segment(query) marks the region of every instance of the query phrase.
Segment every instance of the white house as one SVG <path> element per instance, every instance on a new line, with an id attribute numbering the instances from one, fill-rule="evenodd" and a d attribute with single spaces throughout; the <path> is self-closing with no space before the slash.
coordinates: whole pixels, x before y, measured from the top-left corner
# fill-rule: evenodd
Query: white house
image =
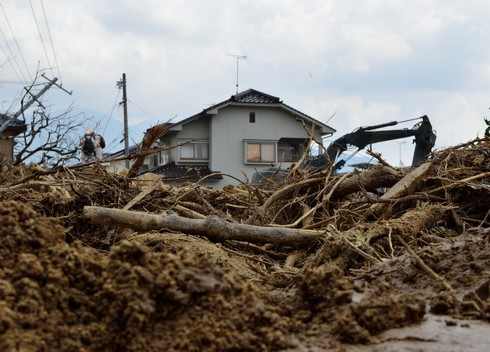
<path id="1" fill-rule="evenodd" d="M 313 133 L 316 140 L 321 141 L 323 136 L 336 132 L 333 128 L 285 104 L 280 98 L 263 93 L 253 89 L 249 89 L 233 96 L 198 113 L 170 126 L 167 134 L 160 139 L 160 146 L 165 147 L 178 146 L 146 158 L 146 168 L 159 172 L 171 177 L 178 177 L 185 174 L 190 170 L 200 170 L 199 175 L 211 172 L 219 172 L 231 175 L 244 180 L 250 179 L 254 172 L 273 167 L 287 168 L 301 157 L 309 139 L 309 133 Z M 213 185 L 220 186 L 236 182 L 229 178 L 210 180 Z"/>

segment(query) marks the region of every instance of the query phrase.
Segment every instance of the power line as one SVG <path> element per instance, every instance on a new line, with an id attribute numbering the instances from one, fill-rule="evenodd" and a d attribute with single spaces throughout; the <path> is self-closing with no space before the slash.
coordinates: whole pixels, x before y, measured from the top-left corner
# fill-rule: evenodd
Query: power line
<path id="1" fill-rule="evenodd" d="M 14 106 L 15 105 L 21 101 L 23 95 L 23 91 L 24 90 L 20 91 L 18 95 L 13 99 L 6 112 L 5 113 L 6 116 Z"/>
<path id="2" fill-rule="evenodd" d="M 15 35 L 12 27 L 7 15 L 5 8 L 1 2 L 0 4 L 5 21 L 10 31 L 11 36 L 20 55 L 20 57 L 23 63 L 29 79 L 32 79 L 32 75 L 26 62 L 25 57 L 17 39 Z"/>
<path id="3" fill-rule="evenodd" d="M 17 60 L 17 58 L 15 54 L 10 46 L 8 38 L 2 28 L 0 26 L 0 35 L 4 41 L 5 42 L 5 47 L 1 45 L 1 49 L 4 54 L 8 59 L 9 56 L 12 60 L 9 63 L 14 72 L 20 80 L 27 82 L 28 81 L 20 68 L 20 66 Z M 6 53 L 5 48 L 6 47 L 7 48 L 7 52 Z"/>
<path id="4" fill-rule="evenodd" d="M 59 63 L 51 32 L 50 26 L 48 20 L 43 0 L 40 0 L 41 4 L 42 12 L 45 20 L 45 24 L 47 28 L 48 38 L 50 42 L 55 63 L 57 71 L 59 77 L 61 82 L 62 82 Z"/>
<path id="5" fill-rule="evenodd" d="M 46 47 L 42 34 L 38 21 L 32 2 L 32 0 L 29 0 L 31 10 L 33 17 L 39 36 L 43 49 L 45 56 L 47 62 L 46 62 L 48 67 L 51 67 L 51 65 Z"/>
<path id="6" fill-rule="evenodd" d="M 102 134 L 104 134 L 108 126 L 108 124 L 112 118 L 114 112 L 118 104 L 118 101 L 120 92 L 118 89 L 116 92 L 114 103 L 108 118 L 105 124 Z"/>
<path id="7" fill-rule="evenodd" d="M 1 64 L 0 65 L 0 70 L 4 68 L 3 67 L 9 63 L 10 59 L 9 57 L 6 57 L 5 61 Z"/>
<path id="8" fill-rule="evenodd" d="M 128 101 L 138 108 L 138 109 L 146 115 L 149 116 L 153 115 L 151 114 L 150 114 L 146 111 L 141 106 L 131 99 L 128 98 Z"/>

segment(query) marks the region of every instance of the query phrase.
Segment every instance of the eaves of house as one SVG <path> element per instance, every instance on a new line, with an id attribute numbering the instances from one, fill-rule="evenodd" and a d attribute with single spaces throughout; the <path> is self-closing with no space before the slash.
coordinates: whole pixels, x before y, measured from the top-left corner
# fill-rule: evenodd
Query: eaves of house
<path id="1" fill-rule="evenodd" d="M 1 135 L 12 136 L 16 136 L 25 131 L 27 127 L 25 123 L 18 119 L 14 119 L 16 120 L 11 120 L 8 126 L 3 133 L 0 134 Z M 7 115 L 3 114 L 0 114 L 0 125 L 1 125 L 7 120 L 12 118 Z"/>
<path id="2" fill-rule="evenodd" d="M 285 110 L 298 118 L 311 123 L 321 128 L 321 134 L 324 135 L 332 134 L 337 131 L 330 126 L 286 104 L 279 98 L 259 91 L 254 89 L 249 89 L 238 94 L 232 96 L 228 99 L 213 105 L 192 116 L 175 123 L 170 126 L 170 131 L 177 131 L 181 129 L 183 125 L 200 118 L 208 116 L 212 116 L 218 114 L 219 110 L 229 106 L 245 106 L 249 107 L 253 106 L 276 107 Z"/>

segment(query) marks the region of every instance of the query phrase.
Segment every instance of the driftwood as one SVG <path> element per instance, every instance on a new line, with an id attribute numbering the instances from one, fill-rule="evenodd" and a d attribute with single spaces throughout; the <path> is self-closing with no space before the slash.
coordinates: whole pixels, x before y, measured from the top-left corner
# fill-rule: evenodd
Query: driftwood
<path id="1" fill-rule="evenodd" d="M 389 200 L 399 198 L 410 194 L 414 192 L 416 188 L 424 178 L 432 166 L 432 162 L 426 162 L 414 169 L 406 175 L 397 183 L 386 192 L 380 199 L 383 200 Z M 371 211 L 376 215 L 380 214 L 385 210 L 387 205 L 383 203 L 379 204 L 375 204 L 371 207 Z"/>
<path id="2" fill-rule="evenodd" d="M 342 178 L 338 182 L 324 198 L 323 202 L 327 202 L 331 199 L 340 198 L 362 190 L 374 191 L 378 188 L 385 187 L 389 187 L 397 183 L 401 176 L 398 172 L 388 167 L 381 166 L 372 168 L 351 176 L 347 174 Z M 292 192 L 304 187 L 310 187 L 315 184 L 326 181 L 324 177 L 316 177 L 303 180 L 299 182 L 287 185 L 274 192 L 263 204 L 258 210 L 263 215 L 272 204 L 281 199 L 288 197 Z"/>
<path id="3" fill-rule="evenodd" d="M 319 177 L 313 178 L 308 179 L 295 183 L 287 185 L 279 189 L 272 194 L 264 203 L 259 209 L 259 213 L 265 214 L 265 211 L 277 200 L 287 196 L 292 192 L 300 188 L 324 181 L 324 177 Z"/>
<path id="4" fill-rule="evenodd" d="M 397 183 L 401 179 L 401 174 L 392 168 L 384 166 L 376 166 L 357 174 L 354 174 L 346 179 L 341 183 L 340 183 L 331 196 L 333 199 L 341 197 L 360 191 L 362 189 L 372 192 L 379 188 L 386 187 L 390 187 Z"/>
<path id="5" fill-rule="evenodd" d="M 151 186 L 143 190 L 134 198 L 129 202 L 126 205 L 123 209 L 128 210 L 134 206 L 138 203 L 144 198 L 155 190 L 161 185 L 161 180 L 160 182 L 159 180 L 154 182 Z"/>
<path id="6" fill-rule="evenodd" d="M 147 231 L 163 229 L 163 228 L 181 232 L 193 235 L 200 235 L 219 242 L 233 240 L 255 243 L 270 243 L 294 246 L 308 244 L 320 239 L 324 236 L 325 232 L 321 231 L 272 227 L 264 227 L 252 225 L 228 222 L 216 216 L 209 216 L 204 219 L 191 219 L 175 215 L 159 215 L 133 211 L 90 206 L 84 207 L 84 215 L 92 224 L 118 225 L 128 227 L 140 231 Z"/>
<path id="7" fill-rule="evenodd" d="M 160 124 L 151 128 L 146 132 L 142 142 L 141 149 L 142 152 L 146 151 L 151 148 L 151 147 L 157 139 L 164 135 L 168 132 L 168 126 L 165 124 Z M 135 177 L 138 173 L 140 169 L 144 162 L 145 156 L 143 155 L 139 155 L 134 162 L 129 171 L 127 177 Z"/>
<path id="8" fill-rule="evenodd" d="M 363 235 L 369 242 L 381 237 L 389 235 L 391 231 L 393 234 L 408 238 L 417 236 L 422 231 L 432 226 L 446 214 L 448 207 L 440 205 L 431 205 L 429 206 L 412 209 L 404 213 L 400 218 L 396 218 L 381 222 L 367 225 L 363 224 L 359 225 L 359 229 L 353 228 L 344 233 L 355 233 L 361 231 Z"/>

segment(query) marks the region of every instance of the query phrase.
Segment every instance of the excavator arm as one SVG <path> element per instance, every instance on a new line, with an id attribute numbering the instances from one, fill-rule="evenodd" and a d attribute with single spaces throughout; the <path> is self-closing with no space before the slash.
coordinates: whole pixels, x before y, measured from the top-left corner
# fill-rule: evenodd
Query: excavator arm
<path id="1" fill-rule="evenodd" d="M 430 122 L 427 115 L 420 117 L 422 121 L 411 129 L 405 128 L 406 129 L 382 130 L 378 131 L 375 129 L 397 125 L 400 122 L 394 121 L 377 125 L 360 128 L 335 140 L 327 149 L 327 156 L 331 163 L 334 163 L 341 154 L 346 151 L 349 145 L 357 147 L 360 150 L 371 144 L 410 137 L 415 137 L 414 141 L 416 145 L 412 165 L 415 166 L 426 160 L 434 145 L 436 137 L 434 133 Z M 345 160 L 340 160 L 335 164 L 335 168 L 339 169 L 345 164 Z"/>

